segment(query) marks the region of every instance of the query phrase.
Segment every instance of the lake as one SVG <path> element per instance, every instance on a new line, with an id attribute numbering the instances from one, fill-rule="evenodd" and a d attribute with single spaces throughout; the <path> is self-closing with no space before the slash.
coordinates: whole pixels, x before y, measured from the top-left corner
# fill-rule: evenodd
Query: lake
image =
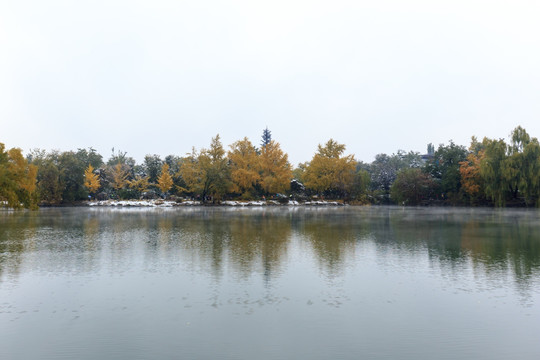
<path id="1" fill-rule="evenodd" d="M 372 207 L 278 207 L 256 208 L 188 207 L 167 209 L 116 208 L 62 208 L 25 212 L 0 211 L 0 359 L 386 359 L 540 359 L 540 210 Z"/>

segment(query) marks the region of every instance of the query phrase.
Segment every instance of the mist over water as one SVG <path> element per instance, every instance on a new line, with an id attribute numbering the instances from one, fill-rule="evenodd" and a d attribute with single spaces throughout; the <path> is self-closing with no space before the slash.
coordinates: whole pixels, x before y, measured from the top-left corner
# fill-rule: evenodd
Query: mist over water
<path id="1" fill-rule="evenodd" d="M 451 359 L 462 358 L 489 359 L 536 359 L 540 357 L 540 214 L 539 210 L 371 207 L 319 208 L 191 208 L 175 209 L 97 209 L 85 208 L 43 209 L 38 212 L 0 212 L 0 359 L 145 359 L 149 358 L 294 359 Z"/>

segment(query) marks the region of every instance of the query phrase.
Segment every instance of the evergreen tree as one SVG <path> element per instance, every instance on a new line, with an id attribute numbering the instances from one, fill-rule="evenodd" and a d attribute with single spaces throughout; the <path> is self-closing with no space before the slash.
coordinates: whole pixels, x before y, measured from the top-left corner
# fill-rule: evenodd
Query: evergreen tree
<path id="1" fill-rule="evenodd" d="M 271 138 L 271 134 L 270 130 L 266 127 L 267 128 L 263 130 L 263 132 L 261 144 L 261 148 L 263 148 L 267 146 L 272 140 Z"/>

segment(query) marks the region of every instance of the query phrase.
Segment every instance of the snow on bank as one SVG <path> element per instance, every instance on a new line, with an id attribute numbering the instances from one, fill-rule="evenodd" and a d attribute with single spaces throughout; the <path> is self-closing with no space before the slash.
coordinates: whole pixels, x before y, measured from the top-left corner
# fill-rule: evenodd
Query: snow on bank
<path id="1" fill-rule="evenodd" d="M 104 200 L 102 201 L 92 201 L 88 203 L 89 206 L 108 207 L 166 207 L 189 206 L 199 206 L 203 204 L 198 201 L 184 201 L 180 202 L 160 200 Z M 266 201 L 223 201 L 218 205 L 225 206 L 243 207 L 250 206 L 250 207 L 257 206 L 343 206 L 343 203 L 332 201 L 310 201 L 302 203 L 295 200 L 292 200 L 284 204 L 274 200 L 268 200 Z"/>

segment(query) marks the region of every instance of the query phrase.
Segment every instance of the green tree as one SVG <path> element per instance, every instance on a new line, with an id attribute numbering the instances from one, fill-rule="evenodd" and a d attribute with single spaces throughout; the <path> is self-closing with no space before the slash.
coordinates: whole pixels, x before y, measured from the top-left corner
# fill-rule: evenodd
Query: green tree
<path id="1" fill-rule="evenodd" d="M 144 159 L 144 163 L 143 167 L 146 174 L 149 178 L 150 183 L 157 183 L 160 174 L 162 169 L 163 162 L 159 155 L 146 155 Z"/>
<path id="2" fill-rule="evenodd" d="M 399 172 L 391 188 L 391 196 L 392 200 L 401 205 L 419 205 L 432 199 L 436 185 L 431 176 L 425 173 L 421 169 L 415 168 L 407 168 L 409 169 L 404 169 Z"/>
<path id="3" fill-rule="evenodd" d="M 271 131 L 266 127 L 263 131 L 263 133 L 261 141 L 261 149 L 263 148 L 267 145 L 272 141 L 271 135 Z"/>
<path id="4" fill-rule="evenodd" d="M 514 201 L 523 202 L 527 205 L 532 205 L 537 203 L 538 199 L 538 187 L 537 183 L 540 169 L 538 142 L 536 138 L 531 138 L 527 132 L 520 125 L 509 134 L 511 141 L 507 148 L 507 157 L 502 164 L 502 172 L 505 180 L 509 186 L 509 190 Z"/>
<path id="5" fill-rule="evenodd" d="M 62 195 L 64 188 L 61 177 L 61 172 L 58 166 L 58 158 L 59 154 L 55 151 L 48 153 L 45 150 L 33 149 L 28 156 L 30 162 L 37 167 L 37 187 L 36 191 L 39 203 L 50 204 L 60 204 L 62 201 Z"/>
<path id="6" fill-rule="evenodd" d="M 484 185 L 484 191 L 486 196 L 493 201 L 494 205 L 501 207 L 505 206 L 510 191 L 510 187 L 507 180 L 508 176 L 503 175 L 503 164 L 507 157 L 506 152 L 507 146 L 503 139 L 495 140 L 484 138 L 483 142 L 484 154 L 480 162 L 480 172 Z"/>
<path id="7" fill-rule="evenodd" d="M 354 176 L 353 181 L 350 192 L 351 199 L 361 203 L 365 204 L 369 203 L 369 189 L 371 181 L 371 177 L 368 171 L 364 169 L 360 168 L 356 172 Z"/>
<path id="8" fill-rule="evenodd" d="M 453 202 L 458 202 L 459 200 L 458 194 L 460 193 L 461 185 L 460 163 L 466 160 L 468 153 L 464 146 L 457 145 L 452 141 L 450 141 L 449 145 L 439 145 L 439 148 L 435 152 L 432 159 L 427 163 L 424 169 L 425 172 L 430 174 L 439 185 L 439 189 L 443 198 L 449 199 Z"/>

